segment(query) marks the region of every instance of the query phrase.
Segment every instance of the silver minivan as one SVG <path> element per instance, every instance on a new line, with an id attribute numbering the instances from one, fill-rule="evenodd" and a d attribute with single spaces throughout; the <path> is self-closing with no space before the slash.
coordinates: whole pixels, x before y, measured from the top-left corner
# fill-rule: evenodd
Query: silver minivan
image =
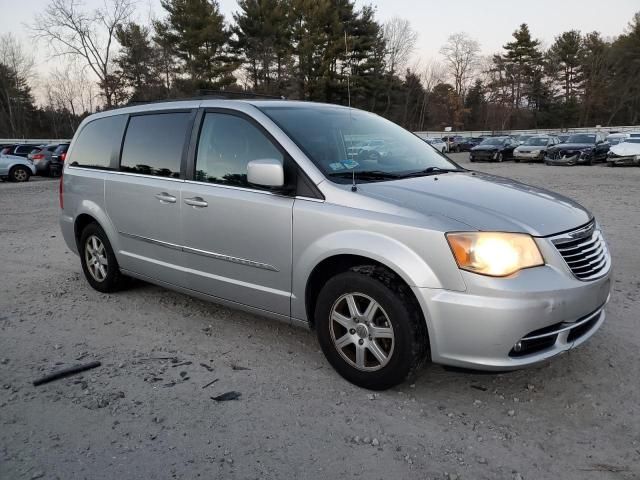
<path id="1" fill-rule="evenodd" d="M 82 122 L 69 149 L 60 186 L 61 228 L 68 247 L 78 254 L 88 283 L 100 292 L 112 292 L 126 285 L 126 277 L 133 277 L 196 296 L 315 330 L 327 359 L 342 376 L 361 387 L 380 390 L 402 382 L 426 360 L 442 364 L 486 370 L 508 370 L 539 363 L 586 341 L 603 324 L 610 288 L 611 258 L 599 225 L 589 211 L 566 197 L 504 178 L 464 169 L 408 131 L 376 115 L 340 106 L 282 100 L 196 100 L 163 102 L 123 108 L 92 115 Z"/>

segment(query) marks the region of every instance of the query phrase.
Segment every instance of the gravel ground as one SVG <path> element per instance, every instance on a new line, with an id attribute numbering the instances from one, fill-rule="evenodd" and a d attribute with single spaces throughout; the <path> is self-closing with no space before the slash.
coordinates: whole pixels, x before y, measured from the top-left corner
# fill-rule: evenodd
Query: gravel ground
<path id="1" fill-rule="evenodd" d="M 640 254 L 640 169 L 613 169 L 600 166 L 564 168 L 507 163 L 477 164 L 473 167 L 542 186 L 573 197 L 593 211 L 604 228 L 615 263 L 615 280 L 607 321 L 589 343 L 540 367 L 503 374 L 484 374 L 427 366 L 414 384 L 375 394 L 352 386 L 340 378 L 326 362 L 312 333 L 232 310 L 143 283 L 112 296 L 92 291 L 82 276 L 78 258 L 66 249 L 58 228 L 57 181 L 35 179 L 27 184 L 0 183 L 0 479 L 280 478 L 543 479 L 640 479 Z M 60 366 L 93 360 L 103 361 L 100 368 L 36 388 L 31 381 Z M 210 398 L 229 391 L 241 392 L 239 400 L 218 403 Z M 466 154 L 455 157 L 466 165 Z"/>

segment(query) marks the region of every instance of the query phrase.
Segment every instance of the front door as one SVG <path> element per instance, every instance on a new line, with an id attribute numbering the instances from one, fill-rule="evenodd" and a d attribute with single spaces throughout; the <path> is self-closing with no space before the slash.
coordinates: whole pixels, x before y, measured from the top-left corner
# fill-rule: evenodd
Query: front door
<path id="1" fill-rule="evenodd" d="M 247 118 L 232 113 L 208 112 L 203 116 L 195 157 L 195 180 L 183 183 L 181 198 L 181 227 L 184 237 L 184 251 L 188 285 L 193 290 L 286 316 L 290 315 L 292 245 L 292 220 L 293 196 L 273 192 L 247 183 L 247 163 L 257 159 L 276 159 L 284 163 L 285 155 L 259 127 Z"/>
<path id="2" fill-rule="evenodd" d="M 185 277 L 183 264 L 182 237 L 179 226 L 181 205 L 180 190 L 184 181 L 181 174 L 184 152 L 191 130 L 194 112 L 186 111 L 135 115 L 130 117 L 123 142 L 119 171 L 106 176 L 105 187 L 106 209 L 119 235 L 119 262 L 121 268 L 151 278 L 179 286 L 185 286 Z"/>

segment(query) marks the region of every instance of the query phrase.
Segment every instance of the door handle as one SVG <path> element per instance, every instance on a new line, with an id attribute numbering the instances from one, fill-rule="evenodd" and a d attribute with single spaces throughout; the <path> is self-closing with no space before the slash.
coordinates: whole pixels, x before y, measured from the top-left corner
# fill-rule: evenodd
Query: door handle
<path id="1" fill-rule="evenodd" d="M 166 192 L 164 192 L 154 195 L 156 199 L 157 199 L 162 203 L 176 203 L 177 199 L 176 197 L 171 195 Z"/>
<path id="2" fill-rule="evenodd" d="M 205 201 L 200 197 L 194 197 L 192 198 L 188 198 L 184 199 L 184 203 L 191 206 L 199 208 L 203 208 L 208 206 L 208 203 Z"/>

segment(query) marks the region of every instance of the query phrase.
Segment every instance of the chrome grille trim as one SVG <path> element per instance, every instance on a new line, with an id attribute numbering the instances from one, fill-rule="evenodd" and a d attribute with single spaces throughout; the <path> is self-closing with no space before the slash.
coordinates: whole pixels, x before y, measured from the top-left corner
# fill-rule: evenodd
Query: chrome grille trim
<path id="1" fill-rule="evenodd" d="M 567 233 L 550 238 L 552 242 L 565 261 L 566 264 L 577 279 L 584 281 L 590 281 L 604 276 L 608 271 L 610 267 L 610 255 L 602 234 L 594 221 L 592 221 L 586 226 Z"/>
<path id="2" fill-rule="evenodd" d="M 521 341 L 533 340 L 538 339 L 554 336 L 566 331 L 572 330 L 583 325 L 588 322 L 592 320 L 596 317 L 601 315 L 604 308 L 604 304 L 595 311 L 588 315 L 574 322 L 565 322 L 558 324 L 556 328 L 551 331 L 540 334 L 535 335 L 533 334 L 529 334 L 521 339 Z"/>

